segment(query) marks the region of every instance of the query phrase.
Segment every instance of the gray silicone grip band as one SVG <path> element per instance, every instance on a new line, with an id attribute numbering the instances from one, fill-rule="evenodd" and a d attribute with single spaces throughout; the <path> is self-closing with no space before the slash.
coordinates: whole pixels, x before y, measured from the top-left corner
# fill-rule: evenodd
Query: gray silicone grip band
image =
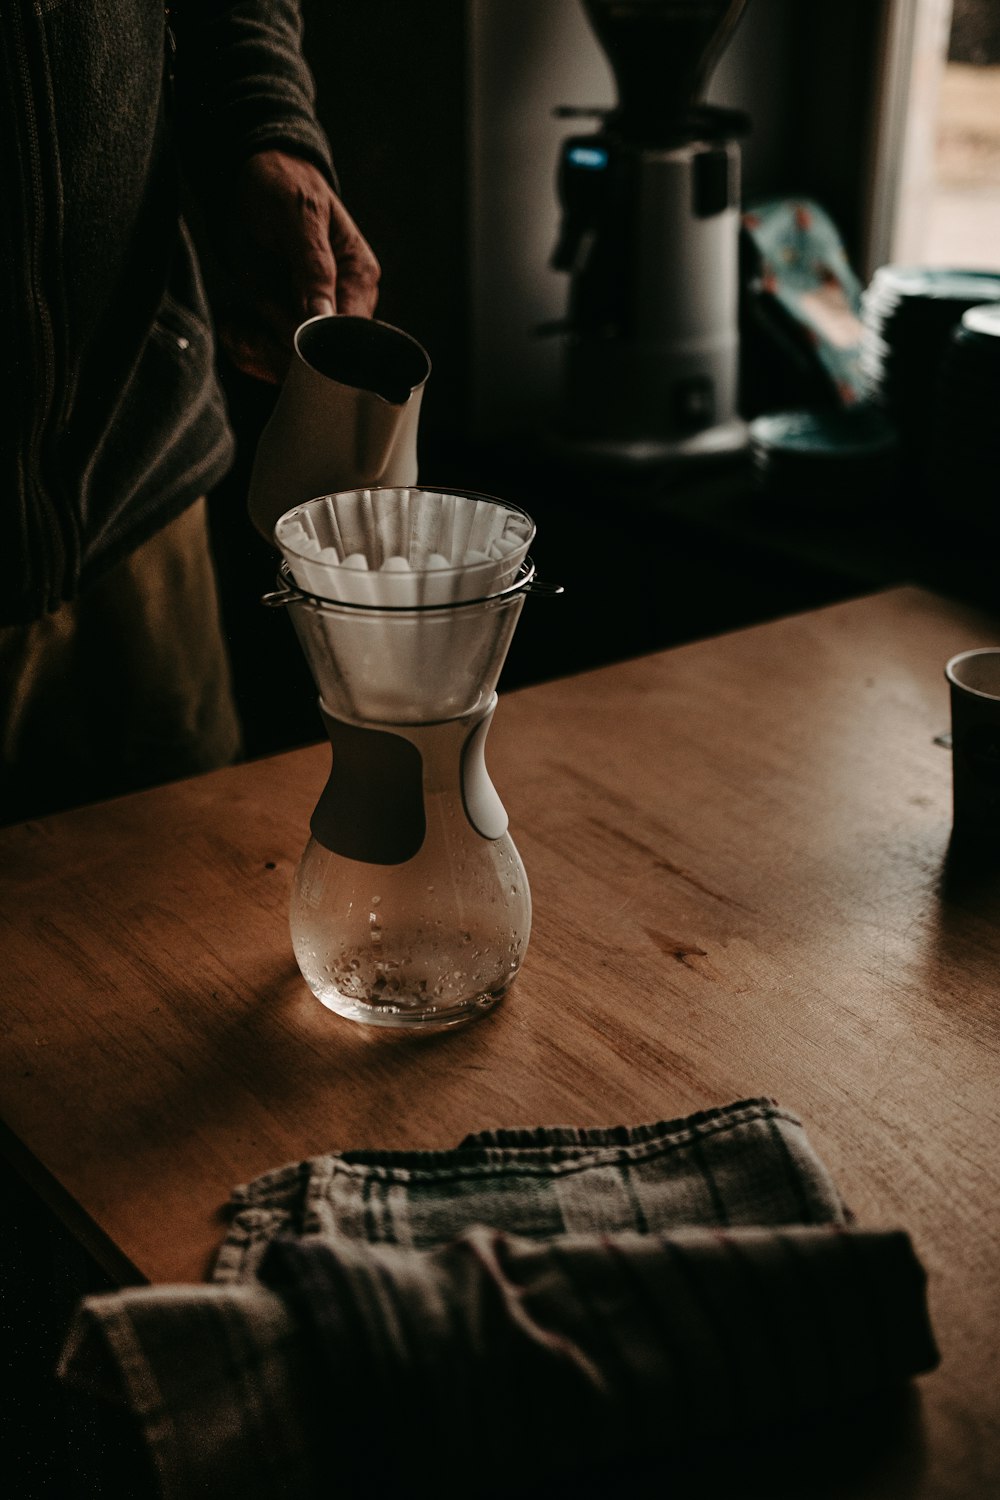
<path id="1" fill-rule="evenodd" d="M 497 700 L 495 693 L 489 705 L 462 718 L 425 726 L 381 726 L 354 724 L 335 718 L 319 706 L 333 749 L 333 768 L 310 821 L 312 836 L 331 852 L 368 863 L 389 865 L 403 863 L 418 853 L 426 834 L 425 793 L 458 788 L 468 823 L 483 838 L 494 841 L 507 831 L 508 816 L 486 770 L 484 748 Z"/>

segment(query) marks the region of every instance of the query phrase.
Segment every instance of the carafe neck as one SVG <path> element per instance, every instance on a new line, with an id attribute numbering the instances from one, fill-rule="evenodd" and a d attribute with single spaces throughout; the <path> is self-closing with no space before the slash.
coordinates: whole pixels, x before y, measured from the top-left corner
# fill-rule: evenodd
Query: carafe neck
<path id="1" fill-rule="evenodd" d="M 311 835 L 330 852 L 367 863 L 393 865 L 409 860 L 419 852 L 427 833 L 426 799 L 430 794 L 457 792 L 466 820 L 475 833 L 488 841 L 501 838 L 509 826 L 506 812 L 485 765 L 485 743 L 497 702 L 495 692 L 487 703 L 472 712 L 447 721 L 416 725 L 392 725 L 347 721 L 331 714 L 320 701 L 320 710 L 334 752 L 331 773 L 311 819 Z"/>

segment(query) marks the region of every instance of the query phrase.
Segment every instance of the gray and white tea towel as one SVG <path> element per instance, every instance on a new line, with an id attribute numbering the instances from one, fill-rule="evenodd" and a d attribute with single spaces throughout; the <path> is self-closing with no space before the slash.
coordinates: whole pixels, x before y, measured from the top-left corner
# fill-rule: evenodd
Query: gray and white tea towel
<path id="1" fill-rule="evenodd" d="M 338 1152 L 279 1169 L 234 1192 L 232 1221 L 211 1285 L 132 1290 L 89 1299 L 82 1305 L 62 1359 L 65 1378 L 128 1403 L 140 1423 L 167 1500 L 236 1493 L 246 1500 L 453 1487 L 518 1490 L 529 1453 L 532 1479 L 614 1459 L 668 1453 L 674 1444 L 720 1439 L 826 1410 L 934 1367 L 937 1357 L 926 1308 L 924 1273 L 905 1232 L 857 1229 L 796 1118 L 770 1100 L 756 1098 L 665 1123 L 603 1130 L 566 1128 L 486 1132 L 447 1152 Z"/>

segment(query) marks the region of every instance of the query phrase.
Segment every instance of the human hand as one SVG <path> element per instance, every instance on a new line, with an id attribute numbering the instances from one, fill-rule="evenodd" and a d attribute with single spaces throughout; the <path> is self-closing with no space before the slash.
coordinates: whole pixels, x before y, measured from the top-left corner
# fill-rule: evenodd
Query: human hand
<path id="1" fill-rule="evenodd" d="M 219 316 L 221 342 L 239 371 L 269 383 L 280 383 L 288 366 L 295 329 L 310 316 L 337 313 L 371 316 L 377 301 L 380 270 L 376 257 L 327 179 L 309 162 L 274 149 L 252 154 L 243 164 L 223 205 L 219 243 L 224 266 L 231 279 L 232 299 Z"/>

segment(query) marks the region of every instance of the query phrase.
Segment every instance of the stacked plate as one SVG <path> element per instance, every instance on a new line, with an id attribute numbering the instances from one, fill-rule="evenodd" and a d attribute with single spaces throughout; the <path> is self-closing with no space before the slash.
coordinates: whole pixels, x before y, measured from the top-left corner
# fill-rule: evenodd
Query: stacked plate
<path id="1" fill-rule="evenodd" d="M 908 464 L 917 468 L 926 458 L 934 425 L 941 368 L 954 331 L 967 310 L 979 304 L 1000 302 L 1000 272 L 887 265 L 877 270 L 862 299 L 863 334 L 860 361 L 866 395 L 886 411 L 899 432 L 903 454 Z"/>
<path id="2" fill-rule="evenodd" d="M 1000 300 L 968 309 L 951 336 L 942 361 L 932 440 L 931 478 L 935 499 L 950 506 L 991 533 L 1000 530 Z"/>
<path id="3" fill-rule="evenodd" d="M 750 447 L 758 488 L 767 499 L 793 507 L 803 515 L 835 515 L 883 503 L 895 489 L 897 442 L 895 430 L 884 412 L 868 404 L 844 410 L 789 411 L 760 416 L 749 425 Z"/>

